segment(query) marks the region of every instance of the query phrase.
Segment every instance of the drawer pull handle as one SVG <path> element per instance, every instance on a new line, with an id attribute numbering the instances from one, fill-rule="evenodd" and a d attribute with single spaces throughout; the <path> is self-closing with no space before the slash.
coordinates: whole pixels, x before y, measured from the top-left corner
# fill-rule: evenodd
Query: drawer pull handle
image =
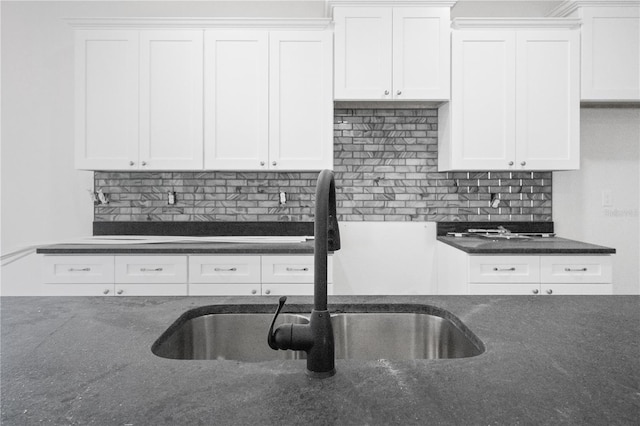
<path id="1" fill-rule="evenodd" d="M 103 292 L 104 296 L 105 295 L 109 294 L 110 290 L 109 289 L 105 289 Z"/>
<path id="2" fill-rule="evenodd" d="M 505 268 L 501 268 L 495 267 L 494 266 L 493 271 L 507 272 L 511 272 L 516 271 L 516 269 L 515 267 Z"/>
<path id="3" fill-rule="evenodd" d="M 217 267 L 213 269 L 215 270 L 213 271 L 218 272 L 233 272 L 237 271 L 237 268 L 234 267 L 230 268 L 217 268 Z"/>
<path id="4" fill-rule="evenodd" d="M 140 271 L 143 272 L 162 272 L 163 270 L 162 266 L 157 268 L 141 268 Z"/>
<path id="5" fill-rule="evenodd" d="M 538 294 L 539 292 L 539 290 L 537 289 L 533 289 L 532 292 L 534 294 Z"/>
<path id="6" fill-rule="evenodd" d="M 547 294 L 551 295 L 553 293 L 552 289 L 547 289 L 546 292 Z"/>
<path id="7" fill-rule="evenodd" d="M 91 270 L 91 268 L 90 267 L 87 267 L 83 268 L 69 268 L 68 271 L 71 272 L 90 272 Z"/>
<path id="8" fill-rule="evenodd" d="M 586 272 L 588 269 L 586 267 L 580 268 L 567 268 L 569 267 L 563 269 L 565 270 L 563 271 L 568 272 Z"/>
<path id="9" fill-rule="evenodd" d="M 125 292 L 121 289 L 119 289 L 118 291 L 117 289 L 117 294 L 120 295 L 121 295 Z"/>
<path id="10" fill-rule="evenodd" d="M 305 272 L 309 271 L 309 269 L 308 267 L 298 268 L 288 267 L 287 266 L 286 271 L 291 272 Z"/>

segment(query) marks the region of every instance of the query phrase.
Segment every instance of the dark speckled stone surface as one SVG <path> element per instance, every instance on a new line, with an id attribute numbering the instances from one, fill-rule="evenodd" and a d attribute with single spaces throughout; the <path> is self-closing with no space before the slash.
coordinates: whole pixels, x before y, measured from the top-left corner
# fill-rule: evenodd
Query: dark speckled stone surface
<path id="1" fill-rule="evenodd" d="M 301 243 L 201 243 L 195 242 L 173 243 L 129 244 L 56 244 L 37 248 L 37 253 L 42 254 L 308 254 L 314 252 L 314 240 Z"/>
<path id="2" fill-rule="evenodd" d="M 461 237 L 439 236 L 437 240 L 468 253 L 477 254 L 614 254 L 616 249 L 582 242 L 558 237 L 524 239 L 494 240 L 478 237 Z"/>
<path id="3" fill-rule="evenodd" d="M 149 349 L 158 336 L 186 310 L 206 305 L 269 304 L 275 309 L 277 298 L 221 298 L 205 297 L 165 298 L 142 297 L 102 298 L 1 298 L 2 390 L 1 425 L 291 425 L 296 424 L 319 425 L 559 425 L 635 425 L 640 417 L 640 296 L 527 296 L 381 297 L 329 297 L 330 306 L 335 303 L 363 303 L 380 304 L 413 303 L 432 305 L 445 309 L 460 318 L 484 343 L 487 351 L 480 356 L 462 359 L 401 361 L 393 360 L 363 361 L 337 360 L 335 377 L 323 380 L 309 379 L 304 373 L 305 361 L 274 361 L 258 363 L 227 361 L 180 361 L 156 357 Z M 310 303 L 311 298 L 291 297 L 290 303 Z"/>

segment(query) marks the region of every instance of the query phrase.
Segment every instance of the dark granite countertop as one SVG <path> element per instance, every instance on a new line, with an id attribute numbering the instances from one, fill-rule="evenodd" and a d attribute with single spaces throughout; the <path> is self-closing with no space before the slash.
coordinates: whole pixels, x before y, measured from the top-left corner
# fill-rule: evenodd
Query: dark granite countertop
<path id="1" fill-rule="evenodd" d="M 597 245 L 558 237 L 552 237 L 525 239 L 512 239 L 492 240 L 480 237 L 470 237 L 438 236 L 437 240 L 471 254 L 614 254 L 616 249 Z"/>
<path id="2" fill-rule="evenodd" d="M 36 251 L 40 254 L 308 254 L 314 252 L 314 240 L 300 243 L 234 243 L 202 242 L 149 243 L 131 244 L 56 244 L 40 247 Z"/>
<path id="3" fill-rule="evenodd" d="M 518 424 L 631 425 L 640 417 L 640 296 L 407 296 L 329 297 L 329 304 L 344 303 L 394 304 L 404 303 L 427 304 L 443 308 L 460 318 L 485 344 L 486 352 L 476 357 L 446 360 L 418 360 L 336 361 L 337 375 L 325 380 L 309 379 L 304 373 L 305 361 L 274 361 L 255 363 L 228 361 L 179 361 L 156 357 L 150 350 L 153 341 L 183 313 L 195 307 L 216 304 L 268 304 L 275 309 L 277 298 L 151 297 L 1 298 L 2 396 L 1 420 L 3 425 L 236 425 L 240 424 L 279 425 L 301 424 L 316 425 L 427 425 L 514 425 Z M 291 297 L 290 304 L 311 302 L 311 298 Z"/>

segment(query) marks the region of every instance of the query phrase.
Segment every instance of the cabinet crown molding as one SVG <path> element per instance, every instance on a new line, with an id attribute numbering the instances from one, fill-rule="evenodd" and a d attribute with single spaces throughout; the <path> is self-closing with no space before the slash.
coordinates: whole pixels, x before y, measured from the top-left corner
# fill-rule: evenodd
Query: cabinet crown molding
<path id="1" fill-rule="evenodd" d="M 515 29 L 513 30 L 534 28 L 539 29 L 579 29 L 581 24 L 581 19 L 577 18 L 456 18 L 452 20 L 452 28 L 461 30 L 466 29 Z"/>
<path id="2" fill-rule="evenodd" d="M 65 18 L 66 22 L 75 29 L 197 29 L 247 29 L 308 30 L 321 30 L 330 28 L 332 20 L 328 18 L 284 18 L 280 19 L 268 18 L 212 18 L 190 17 L 136 17 L 132 18 L 122 17 L 106 17 L 104 18 Z"/>
<path id="3" fill-rule="evenodd" d="M 335 7 L 373 6 L 402 7 L 408 6 L 409 7 L 423 6 L 430 7 L 451 7 L 456 4 L 457 0 L 327 0 L 327 6 L 330 10 Z"/>
<path id="4" fill-rule="evenodd" d="M 567 0 L 548 12 L 547 16 L 552 17 L 563 17 L 568 16 L 581 7 L 640 7 L 640 0 Z"/>

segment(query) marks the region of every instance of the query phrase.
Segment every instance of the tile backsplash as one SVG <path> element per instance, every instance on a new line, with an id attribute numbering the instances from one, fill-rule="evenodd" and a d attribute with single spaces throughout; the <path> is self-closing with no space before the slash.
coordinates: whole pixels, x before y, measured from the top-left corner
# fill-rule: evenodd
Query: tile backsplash
<path id="1" fill-rule="evenodd" d="M 389 109 L 336 109 L 334 113 L 334 165 L 339 221 L 551 221 L 552 172 L 437 172 L 437 109 Z M 109 195 L 110 203 L 94 207 L 94 221 L 312 221 L 317 172 L 199 172 L 94 172 L 94 186 Z M 176 192 L 176 205 L 168 205 L 168 192 Z M 283 190 L 287 195 L 287 204 L 279 205 L 279 194 Z"/>

